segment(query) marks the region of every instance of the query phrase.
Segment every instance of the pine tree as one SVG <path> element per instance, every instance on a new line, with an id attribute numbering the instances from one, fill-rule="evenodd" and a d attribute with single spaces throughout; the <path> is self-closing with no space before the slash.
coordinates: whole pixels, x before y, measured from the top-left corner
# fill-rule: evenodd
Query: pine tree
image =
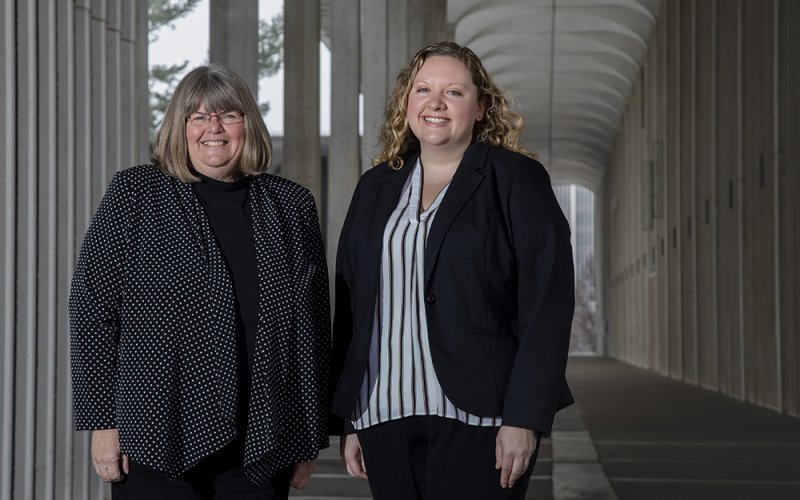
<path id="1" fill-rule="evenodd" d="M 153 65 L 149 72 L 150 106 L 150 143 L 154 143 L 155 135 L 175 87 L 186 71 L 189 61 L 185 60 L 181 63 L 165 65 Z M 283 62 L 283 14 L 277 14 L 269 21 L 259 21 L 259 79 L 274 75 L 280 68 Z M 201 0 L 149 0 L 149 9 L 148 34 L 150 43 L 157 41 L 159 31 L 164 28 L 173 29 L 175 21 L 191 13 Z M 258 105 L 264 116 L 270 110 L 269 101 Z"/>

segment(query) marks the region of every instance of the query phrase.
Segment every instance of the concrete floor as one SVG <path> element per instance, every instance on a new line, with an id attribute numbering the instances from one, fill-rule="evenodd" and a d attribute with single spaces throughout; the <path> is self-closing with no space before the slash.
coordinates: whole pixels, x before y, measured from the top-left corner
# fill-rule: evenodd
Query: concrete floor
<path id="1" fill-rule="evenodd" d="M 783 415 L 606 358 L 576 357 L 569 360 L 568 377 L 578 403 L 558 414 L 552 438 L 544 442 L 526 499 L 548 500 L 800 500 L 800 418 Z M 367 483 L 348 477 L 338 457 L 338 441 L 324 452 L 311 483 L 304 491 L 293 493 L 292 498 L 311 500 L 365 500 L 371 498 Z"/>
<path id="2" fill-rule="evenodd" d="M 800 418 L 785 415 L 607 359 L 595 358 L 570 359 L 568 375 L 575 395 L 583 424 L 589 433 L 605 475 L 619 500 L 707 500 L 800 499 Z"/>

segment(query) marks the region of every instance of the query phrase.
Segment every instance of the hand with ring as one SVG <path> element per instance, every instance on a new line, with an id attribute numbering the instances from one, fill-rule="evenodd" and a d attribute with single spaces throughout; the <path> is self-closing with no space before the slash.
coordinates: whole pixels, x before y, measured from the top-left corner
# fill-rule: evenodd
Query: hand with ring
<path id="1" fill-rule="evenodd" d="M 104 429 L 92 431 L 91 453 L 93 465 L 98 476 L 104 481 L 110 483 L 114 483 L 122 481 L 129 472 L 129 458 L 121 452 L 119 442 L 119 433 L 117 429 Z"/>

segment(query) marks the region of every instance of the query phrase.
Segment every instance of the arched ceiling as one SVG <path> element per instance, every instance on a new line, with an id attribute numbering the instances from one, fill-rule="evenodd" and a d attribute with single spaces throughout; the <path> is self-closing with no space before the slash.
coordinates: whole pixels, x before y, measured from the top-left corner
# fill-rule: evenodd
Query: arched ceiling
<path id="1" fill-rule="evenodd" d="M 499 86 L 505 89 L 526 123 L 525 142 L 533 147 L 550 171 L 554 182 L 571 182 L 595 189 L 600 185 L 613 148 L 615 138 L 659 9 L 660 0 L 447 0 L 447 21 L 454 26 L 455 42 L 468 46 L 479 56 Z"/>

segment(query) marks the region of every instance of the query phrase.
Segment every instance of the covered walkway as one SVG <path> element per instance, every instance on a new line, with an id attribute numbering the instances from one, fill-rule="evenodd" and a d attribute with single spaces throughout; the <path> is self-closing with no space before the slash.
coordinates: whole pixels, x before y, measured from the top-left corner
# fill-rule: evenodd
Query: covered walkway
<path id="1" fill-rule="evenodd" d="M 304 185 L 316 195 L 330 261 L 354 186 L 376 152 L 376 129 L 397 71 L 419 48 L 432 41 L 451 40 L 473 47 L 528 123 L 525 141 L 538 152 L 554 183 L 591 190 L 593 273 L 594 299 L 586 299 L 586 331 L 594 332 L 598 353 L 609 358 L 574 358 L 569 369 L 579 405 L 560 415 L 553 441 L 548 441 L 534 474 L 532 498 L 705 499 L 800 499 L 800 415 L 800 119 L 800 1 L 788 0 L 285 0 L 284 75 L 286 113 L 276 172 Z M 91 471 L 89 433 L 74 432 L 69 359 L 67 298 L 78 249 L 101 196 L 114 172 L 148 160 L 148 2 L 144 0 L 1 0 L 0 9 L 0 103 L 4 125 L 0 137 L 0 400 L 0 500 L 107 500 L 110 489 Z M 245 74 L 257 66 L 251 43 L 257 31 L 257 0 L 210 0 L 212 52 L 208 56 Z M 344 477 L 334 450 L 302 498 L 368 498 L 367 485 Z M 331 136 L 319 137 L 319 41 L 331 50 Z"/>
<path id="2" fill-rule="evenodd" d="M 578 404 L 559 414 L 552 440 L 545 442 L 527 498 L 538 500 L 793 500 L 800 499 L 800 420 L 649 372 L 608 358 L 574 357 L 569 362 L 568 375 Z M 347 477 L 334 446 L 328 450 L 308 489 L 292 498 L 321 500 L 370 499 L 367 483 Z"/>

